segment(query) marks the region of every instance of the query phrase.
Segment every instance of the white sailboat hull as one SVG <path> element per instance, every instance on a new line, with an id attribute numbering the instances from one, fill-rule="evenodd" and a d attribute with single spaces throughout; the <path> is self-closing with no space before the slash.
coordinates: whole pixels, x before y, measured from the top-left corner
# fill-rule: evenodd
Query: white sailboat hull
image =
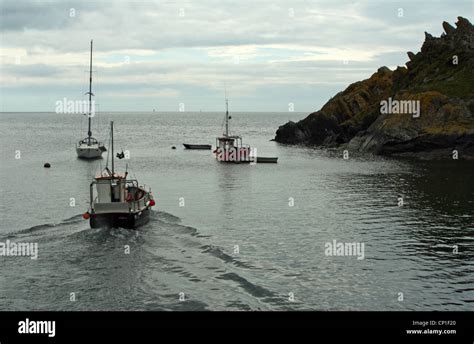
<path id="1" fill-rule="evenodd" d="M 76 150 L 78 158 L 87 159 L 93 159 L 100 158 L 102 155 L 103 150 L 100 149 L 98 145 L 96 146 L 80 146 L 76 148 Z"/>

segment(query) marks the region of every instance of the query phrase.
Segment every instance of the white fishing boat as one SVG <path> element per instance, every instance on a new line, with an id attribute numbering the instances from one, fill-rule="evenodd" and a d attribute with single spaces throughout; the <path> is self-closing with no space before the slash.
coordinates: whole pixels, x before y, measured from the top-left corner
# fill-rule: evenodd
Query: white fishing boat
<path id="1" fill-rule="evenodd" d="M 90 185 L 90 209 L 82 216 L 90 221 L 90 228 L 97 228 L 102 227 L 115 228 L 120 227 L 130 229 L 134 229 L 142 225 L 146 224 L 149 220 L 151 209 L 155 204 L 151 191 L 138 183 L 137 179 L 129 179 L 127 168 L 124 174 L 115 173 L 114 158 L 114 151 L 113 122 L 111 122 L 111 171 L 108 167 L 109 158 L 107 161 L 107 165 L 100 175 L 96 176 Z M 116 155 L 119 158 L 124 158 L 123 152 Z"/>
<path id="2" fill-rule="evenodd" d="M 89 92 L 85 93 L 89 95 L 89 104 L 88 102 L 89 110 L 87 115 L 88 117 L 88 130 L 87 137 L 79 141 L 76 146 L 76 150 L 78 158 L 87 159 L 94 159 L 101 158 L 102 154 L 106 149 L 104 145 L 92 136 L 92 117 L 95 112 L 92 108 L 92 96 L 94 95 L 92 92 L 92 56 L 93 42 L 91 39 L 90 58 L 89 85 Z"/>

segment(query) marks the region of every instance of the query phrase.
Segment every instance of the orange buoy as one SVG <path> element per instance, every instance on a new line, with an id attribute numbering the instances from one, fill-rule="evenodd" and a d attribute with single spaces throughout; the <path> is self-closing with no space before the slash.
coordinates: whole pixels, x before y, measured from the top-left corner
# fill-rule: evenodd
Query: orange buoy
<path id="1" fill-rule="evenodd" d="M 90 216 L 89 212 L 85 212 L 82 216 L 83 216 L 83 218 L 87 220 L 88 218 L 89 220 Z"/>

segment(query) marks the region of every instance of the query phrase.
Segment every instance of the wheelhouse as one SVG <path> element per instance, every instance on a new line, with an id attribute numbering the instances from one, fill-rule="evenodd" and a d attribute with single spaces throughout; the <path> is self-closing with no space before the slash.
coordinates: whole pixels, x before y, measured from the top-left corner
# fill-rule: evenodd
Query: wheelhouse
<path id="1" fill-rule="evenodd" d="M 241 162 L 250 160 L 250 146 L 242 144 L 242 138 L 239 136 L 223 136 L 216 139 L 216 152 L 215 150 L 217 160 L 225 162 Z"/>
<path id="2" fill-rule="evenodd" d="M 145 190 L 145 186 L 140 186 L 137 180 L 133 179 L 126 179 L 127 175 L 114 174 L 114 176 L 108 175 L 103 175 L 96 177 L 90 185 L 90 202 L 92 212 L 96 213 L 113 211 L 116 212 L 136 212 L 147 207 L 151 198 L 150 193 Z"/>

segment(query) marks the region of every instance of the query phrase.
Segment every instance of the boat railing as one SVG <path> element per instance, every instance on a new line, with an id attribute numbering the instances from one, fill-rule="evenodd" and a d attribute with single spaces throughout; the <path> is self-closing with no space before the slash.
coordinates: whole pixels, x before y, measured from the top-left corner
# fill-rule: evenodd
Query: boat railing
<path id="1" fill-rule="evenodd" d="M 138 200 L 137 200 L 130 202 L 130 209 L 133 211 L 137 211 L 146 207 L 147 202 L 151 199 L 150 198 L 149 194 L 145 194 L 143 197 Z"/>
<path id="2" fill-rule="evenodd" d="M 76 145 L 87 144 L 90 142 L 92 144 L 98 144 L 99 146 L 103 144 L 103 143 L 99 141 L 93 137 L 89 138 L 85 138 L 81 140 Z"/>

